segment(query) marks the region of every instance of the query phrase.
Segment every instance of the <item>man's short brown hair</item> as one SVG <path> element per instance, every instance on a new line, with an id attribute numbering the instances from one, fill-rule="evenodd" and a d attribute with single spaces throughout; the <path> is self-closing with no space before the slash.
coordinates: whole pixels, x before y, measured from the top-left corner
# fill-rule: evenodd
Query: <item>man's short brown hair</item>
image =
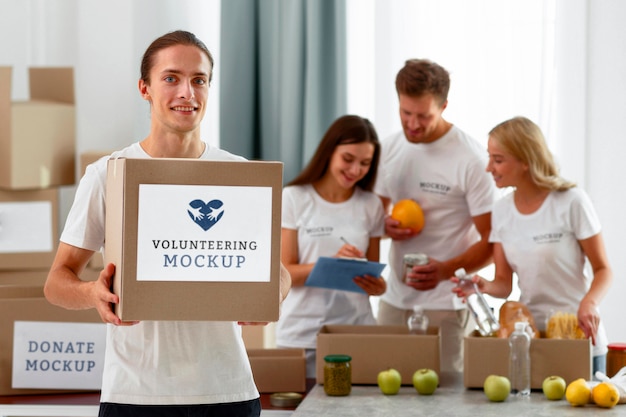
<path id="1" fill-rule="evenodd" d="M 404 66 L 398 73 L 396 79 L 396 89 L 398 94 L 406 95 L 412 97 L 418 97 L 427 94 L 431 94 L 438 99 L 440 106 L 446 102 L 450 85 L 449 73 L 441 66 L 427 59 L 411 59 L 406 61 Z"/>

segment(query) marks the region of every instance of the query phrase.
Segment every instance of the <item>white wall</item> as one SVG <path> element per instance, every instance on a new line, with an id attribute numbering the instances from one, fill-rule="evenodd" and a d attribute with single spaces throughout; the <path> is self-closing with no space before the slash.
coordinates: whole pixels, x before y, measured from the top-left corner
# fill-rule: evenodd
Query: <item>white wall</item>
<path id="1" fill-rule="evenodd" d="M 400 129 L 394 82 L 396 73 L 407 58 L 428 58 L 440 63 L 451 72 L 452 84 L 445 117 L 485 143 L 488 130 L 501 120 L 520 114 L 535 120 L 542 128 L 565 177 L 575 181 L 590 194 L 604 228 L 605 245 L 614 274 L 614 284 L 600 307 L 610 341 L 626 341 L 626 327 L 620 322 L 625 314 L 626 283 L 621 276 L 626 269 L 626 257 L 620 256 L 621 237 L 626 231 L 622 205 L 626 203 L 621 182 L 626 169 L 620 159 L 626 152 L 626 144 L 620 136 L 626 122 L 621 116 L 626 108 L 626 53 L 626 29 L 623 23 L 626 18 L 626 2 L 619 0 L 527 0 L 523 2 L 508 0 L 395 0 L 391 2 L 376 0 L 349 0 L 349 40 L 354 46 L 349 49 L 349 111 L 371 118 L 382 138 Z M 492 270 L 484 276 L 494 276 Z"/>
<path id="2" fill-rule="evenodd" d="M 589 1 L 588 24 L 589 28 L 587 69 L 588 69 L 587 101 L 588 105 L 586 133 L 588 140 L 585 152 L 587 163 L 587 188 L 595 204 L 604 226 L 604 236 L 610 262 L 614 272 L 614 283 L 602 306 L 603 317 L 606 323 L 610 341 L 626 342 L 626 326 L 624 322 L 626 315 L 626 280 L 624 276 L 626 269 L 626 256 L 622 253 L 626 240 L 626 217 L 624 213 L 626 205 L 626 165 L 623 160 L 626 155 L 626 75 L 626 25 L 626 2 L 619 0 L 604 0 L 602 1 Z"/>
<path id="3" fill-rule="evenodd" d="M 0 65 L 14 66 L 13 99 L 24 99 L 28 96 L 26 68 L 32 65 L 74 66 L 76 75 L 77 125 L 77 152 L 101 149 L 116 149 L 142 138 L 149 129 L 149 110 L 136 91 L 141 54 L 150 41 L 164 32 L 177 29 L 188 29 L 200 36 L 214 54 L 217 61 L 208 112 L 203 132 L 209 142 L 219 143 L 219 30 L 220 0 L 91 0 L 0 0 Z M 567 0 L 566 8 L 571 17 L 569 27 L 559 29 L 576 49 L 564 48 L 557 38 L 554 54 L 566 55 L 570 70 L 557 75 L 562 87 L 570 90 L 570 98 L 557 105 L 562 109 L 560 133 L 566 139 L 558 143 L 557 153 L 566 175 L 582 183 L 591 196 L 604 226 L 604 236 L 615 279 L 612 289 L 602 306 L 610 340 L 626 342 L 626 327 L 620 322 L 626 314 L 626 281 L 622 277 L 626 267 L 626 257 L 621 254 L 622 237 L 626 231 L 624 186 L 622 180 L 626 175 L 626 165 L 621 161 L 626 152 L 623 134 L 626 129 L 626 76 L 626 28 L 626 2 L 619 0 Z M 393 97 L 393 78 L 401 62 L 396 62 L 387 74 L 388 84 L 358 86 L 362 93 L 381 97 L 392 96 L 386 103 L 381 99 L 374 101 L 360 100 L 363 115 L 390 107 L 389 118 L 381 122 L 381 136 L 396 129 L 396 104 Z M 364 38 L 363 48 L 349 53 L 370 56 L 367 67 L 359 70 L 374 73 L 377 64 L 384 56 L 373 57 L 372 50 L 387 51 L 396 46 L 380 43 L 370 27 Z M 393 8 L 394 2 L 360 0 L 363 14 L 372 10 L 400 17 L 407 12 Z M 463 35 L 453 33 L 464 21 L 454 21 L 444 27 L 433 27 L 433 36 L 445 36 L 448 41 L 471 39 L 467 27 Z M 483 62 L 467 56 L 454 65 L 457 75 L 463 71 L 461 63 L 487 65 Z M 429 3 L 431 16 L 447 17 L 446 11 L 435 1 Z M 73 187 L 64 190 L 62 219 L 71 200 Z M 480 12 L 475 6 L 485 2 L 473 0 L 468 2 L 467 15 Z M 482 136 L 490 126 L 469 126 L 476 136 Z M 506 94 L 496 91 L 486 102 L 505 98 Z M 468 83 L 472 80 L 457 80 L 453 89 Z M 498 87 L 486 85 L 477 89 L 477 97 L 482 90 Z M 455 121 L 467 116 L 448 114 Z M 471 111 L 484 111 L 484 106 L 476 105 Z M 400 25 L 385 30 L 408 30 Z M 427 49 L 430 39 L 423 39 L 423 44 Z M 428 13 L 421 16 L 427 24 Z M 504 117 L 492 115 L 497 122 Z M 458 112 L 468 110 L 449 108 Z"/>
<path id="4" fill-rule="evenodd" d="M 98 150 L 115 150 L 142 139 L 149 131 L 149 105 L 139 95 L 137 86 L 141 56 L 151 41 L 166 32 L 179 29 L 189 30 L 203 40 L 216 59 L 216 64 L 206 117 L 202 126 L 204 139 L 213 144 L 219 144 L 219 38 L 220 0 L 118 0 L 96 1 L 62 0 L 0 0 L 0 65 L 13 66 L 13 100 L 28 99 L 27 67 L 32 66 L 70 66 L 75 68 L 75 86 L 77 125 L 77 155 L 85 151 Z M 60 221 L 64 225 L 64 220 L 71 204 L 75 187 L 62 187 Z"/>

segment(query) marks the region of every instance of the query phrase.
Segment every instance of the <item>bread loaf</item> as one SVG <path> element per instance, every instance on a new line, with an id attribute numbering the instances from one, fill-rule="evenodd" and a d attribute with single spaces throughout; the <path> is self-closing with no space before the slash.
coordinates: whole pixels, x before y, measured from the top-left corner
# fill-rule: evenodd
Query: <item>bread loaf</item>
<path id="1" fill-rule="evenodd" d="M 525 322 L 529 324 L 533 337 L 539 337 L 540 335 L 532 315 L 525 304 L 515 301 L 506 301 L 501 307 L 499 311 L 499 318 L 500 328 L 498 332 L 498 337 L 504 338 L 508 338 L 514 330 L 516 322 Z"/>

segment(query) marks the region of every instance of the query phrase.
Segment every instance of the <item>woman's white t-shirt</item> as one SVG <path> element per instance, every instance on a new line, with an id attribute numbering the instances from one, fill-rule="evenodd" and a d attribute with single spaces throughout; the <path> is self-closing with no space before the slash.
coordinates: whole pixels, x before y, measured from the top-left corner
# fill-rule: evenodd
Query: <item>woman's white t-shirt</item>
<path id="1" fill-rule="evenodd" d="M 107 337 L 101 398 L 101 402 L 145 405 L 206 404 L 248 401 L 259 397 L 241 334 L 241 327 L 235 322 L 187 321 L 144 321 L 132 326 L 121 326 L 107 325 Z M 104 157 L 87 167 L 85 175 L 81 180 L 61 238 L 63 243 L 97 252 L 103 247 L 105 234 L 105 200 L 106 164 L 108 157 Z M 206 144 L 206 149 L 200 159 L 211 160 L 243 160 L 245 159 Z M 136 143 L 120 151 L 113 153 L 110 157 L 151 158 Z"/>
<path id="2" fill-rule="evenodd" d="M 601 225 L 591 202 L 587 195 L 582 189 L 576 187 L 562 192 L 554 191 L 549 194 L 539 209 L 531 214 L 522 214 L 516 209 L 513 199 L 514 192 L 508 194 L 495 203 L 492 215 L 492 229 L 489 241 L 501 244 L 509 264 L 518 277 L 520 292 L 520 301 L 527 305 L 539 329 L 544 331 L 551 312 L 577 313 L 580 302 L 590 288 L 591 278 L 585 265 L 586 259 L 579 242 L 600 233 Z M 593 355 L 600 355 L 607 353 L 607 340 L 604 326 L 600 323 Z"/>
<path id="3" fill-rule="evenodd" d="M 365 253 L 371 237 L 381 237 L 384 231 L 384 219 L 382 203 L 376 195 L 357 188 L 350 199 L 341 203 L 331 203 L 320 197 L 311 185 L 284 187 L 283 194 L 282 228 L 297 230 L 299 264 L 315 263 L 320 256 L 334 256 L 344 243 L 342 237 Z M 316 345 L 316 337 L 319 330 L 324 324 L 376 325 L 368 295 L 351 292 L 304 286 L 292 288 L 281 306 L 281 315 L 276 327 L 278 346 L 314 349 Z"/>

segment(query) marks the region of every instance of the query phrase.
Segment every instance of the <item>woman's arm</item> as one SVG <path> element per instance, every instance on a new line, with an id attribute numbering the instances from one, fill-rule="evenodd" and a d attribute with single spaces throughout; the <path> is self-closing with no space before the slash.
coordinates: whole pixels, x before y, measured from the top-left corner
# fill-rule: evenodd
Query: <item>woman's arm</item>
<path id="1" fill-rule="evenodd" d="M 354 277 L 354 282 L 369 295 L 378 296 L 383 294 L 386 290 L 387 285 L 385 279 L 381 277 L 366 276 Z M 366 254 L 366 258 L 370 261 L 379 262 L 380 246 L 380 237 L 371 237 L 370 239 L 368 248 Z"/>
<path id="2" fill-rule="evenodd" d="M 495 276 L 493 281 L 486 280 L 482 278 L 478 281 L 479 289 L 483 292 L 497 298 L 505 298 L 509 296 L 512 290 L 512 278 L 513 272 L 504 253 L 501 243 L 493 243 L 493 256 L 495 267 Z"/>
<path id="3" fill-rule="evenodd" d="M 613 278 L 612 271 L 609 265 L 602 236 L 599 233 L 589 238 L 579 241 L 580 246 L 587 257 L 592 267 L 593 273 L 593 279 L 590 288 L 579 304 L 578 315 L 579 325 L 587 337 L 591 337 L 595 345 L 595 338 L 600 321 L 600 317 L 597 308 L 609 289 Z"/>

